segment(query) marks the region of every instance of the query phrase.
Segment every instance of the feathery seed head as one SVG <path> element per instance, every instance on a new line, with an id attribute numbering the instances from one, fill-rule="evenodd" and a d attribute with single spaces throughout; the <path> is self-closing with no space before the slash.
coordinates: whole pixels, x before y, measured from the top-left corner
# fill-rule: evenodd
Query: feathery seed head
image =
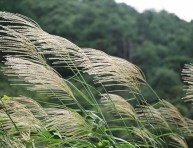
<path id="1" fill-rule="evenodd" d="M 4 68 L 4 73 L 9 76 L 13 76 L 17 77 L 17 76 L 29 85 L 28 88 L 29 90 L 38 91 L 44 93 L 48 93 L 54 91 L 55 94 L 63 92 L 70 96 L 74 96 L 73 95 L 70 89 L 64 80 L 60 76 L 55 73 L 51 67 L 47 66 L 46 67 L 42 65 L 34 63 L 30 61 L 12 57 L 7 57 L 7 62 L 6 60 L 5 65 L 8 66 Z"/>
<path id="2" fill-rule="evenodd" d="M 139 89 L 138 87 L 139 81 L 144 81 L 143 75 L 142 74 L 140 70 L 135 66 L 129 62 L 123 59 L 118 58 L 110 56 L 99 50 L 86 48 L 87 49 L 82 49 L 85 54 L 88 58 L 90 60 L 86 60 L 79 65 L 84 68 L 84 72 L 86 72 L 91 75 L 94 75 L 94 79 L 96 83 L 101 83 L 105 85 L 106 86 L 120 85 L 129 87 L 131 91 L 132 90 L 135 91 Z"/>
<path id="3" fill-rule="evenodd" d="M 46 128 L 51 129 L 56 129 L 66 138 L 76 138 L 74 139 L 88 138 L 91 133 L 92 133 L 92 129 L 82 117 L 77 113 L 73 111 L 71 111 L 64 109 L 48 109 L 47 112 L 49 116 L 48 117 L 46 120 Z"/>
<path id="4" fill-rule="evenodd" d="M 113 94 L 102 94 L 101 102 L 109 112 L 113 113 L 113 114 L 126 116 L 130 117 L 134 119 L 136 119 L 136 114 L 134 109 L 130 103 L 128 103 L 125 99 L 120 96 Z"/>

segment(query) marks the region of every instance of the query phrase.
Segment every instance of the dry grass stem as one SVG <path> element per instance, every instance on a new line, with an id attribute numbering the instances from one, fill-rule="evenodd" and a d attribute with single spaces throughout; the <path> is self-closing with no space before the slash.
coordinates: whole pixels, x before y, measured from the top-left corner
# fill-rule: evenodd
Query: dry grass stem
<path id="1" fill-rule="evenodd" d="M 170 138 L 170 140 L 169 145 L 176 148 L 188 148 L 188 146 L 184 138 L 176 134 L 173 134 L 169 136 Z"/>
<path id="2" fill-rule="evenodd" d="M 180 129 L 182 127 L 186 127 L 186 123 L 183 116 L 181 114 L 176 107 L 172 105 L 172 104 L 165 100 L 160 100 L 159 104 L 161 105 L 160 109 L 159 107 L 158 110 L 164 118 L 168 124 L 176 126 L 176 128 Z"/>
<path id="3" fill-rule="evenodd" d="M 0 105 L 1 105 L 0 111 L 0 115 L 2 119 L 3 120 L 2 125 L 5 130 L 10 130 L 14 128 L 14 126 L 13 121 L 17 127 L 21 133 L 22 130 L 23 131 L 27 131 L 25 132 L 36 130 L 35 125 L 37 125 L 41 126 L 42 122 L 36 118 L 30 110 L 31 109 L 26 108 L 26 106 L 14 100 L 2 100 Z M 10 119 L 11 117 L 12 121 Z"/>
<path id="4" fill-rule="evenodd" d="M 46 128 L 51 129 L 57 129 L 57 131 L 61 132 L 59 133 L 65 137 L 63 138 L 76 138 L 80 139 L 83 138 L 87 138 L 92 134 L 92 130 L 91 128 L 84 119 L 83 117 L 82 117 L 77 113 L 76 112 L 63 109 L 48 109 L 47 112 L 49 116 L 45 122 L 46 122 Z"/>
<path id="5" fill-rule="evenodd" d="M 153 126 L 156 128 L 160 128 L 158 127 L 166 128 L 166 130 L 169 126 L 165 119 L 164 118 L 159 111 L 160 110 L 158 110 L 152 106 L 146 105 L 147 106 L 141 105 L 140 107 L 135 109 L 137 113 L 138 118 L 148 126 L 154 125 Z"/>
<path id="6" fill-rule="evenodd" d="M 152 135 L 152 133 L 146 129 L 145 128 L 141 128 L 133 127 L 132 132 L 133 134 L 139 138 L 145 143 L 147 144 L 150 143 L 153 145 L 151 146 L 156 146 L 156 141 L 154 141 L 154 140 L 151 135 Z"/>
<path id="7" fill-rule="evenodd" d="M 186 126 L 182 127 L 181 126 L 181 130 L 184 134 L 184 135 L 193 137 L 193 120 L 188 118 L 184 118 L 185 122 L 186 122 Z"/>
<path id="8" fill-rule="evenodd" d="M 88 58 L 90 60 L 85 60 L 85 62 L 81 63 L 81 68 L 82 66 L 84 68 L 84 72 L 86 72 L 91 75 L 94 75 L 94 79 L 96 83 L 101 83 L 105 85 L 106 86 L 120 85 L 129 87 L 130 90 L 133 91 L 139 90 L 139 81 L 144 81 L 144 78 L 140 70 L 134 65 L 127 61 L 126 60 L 115 57 L 110 56 L 103 52 L 95 49 L 85 48 L 83 50 L 85 54 Z"/>
<path id="9" fill-rule="evenodd" d="M 74 96 L 73 95 L 70 89 L 66 83 L 65 80 L 60 77 L 52 68 L 48 66 L 46 67 L 42 65 L 31 62 L 27 60 L 25 60 L 18 58 L 11 57 L 7 57 L 7 60 L 5 64 L 8 67 L 4 68 L 5 75 L 12 76 L 18 77 L 17 76 L 23 81 L 28 84 L 28 88 L 29 90 L 38 91 L 42 93 L 52 92 L 52 96 L 53 95 L 57 96 L 58 93 L 60 97 L 60 95 L 62 92 L 65 99 L 65 94 L 70 97 L 70 96 Z"/>
<path id="10" fill-rule="evenodd" d="M 39 64 L 45 65 L 46 62 L 45 61 L 41 55 L 39 54 L 37 49 L 35 45 L 23 35 L 13 30 L 3 26 L 0 26 L 0 45 L 1 43 L 0 50 L 2 50 L 4 52 L 10 53 L 14 54 L 14 56 L 19 58 L 26 59 Z M 4 35 L 1 35 L 2 34 Z"/>
<path id="11" fill-rule="evenodd" d="M 41 119 L 43 116 L 43 118 L 47 116 L 47 114 L 42 107 L 43 106 L 41 106 L 34 100 L 33 99 L 22 96 L 18 97 L 13 97 L 13 100 L 22 104 L 26 106 L 25 107 L 29 109 L 37 119 L 38 118 L 40 117 Z"/>
<path id="12" fill-rule="evenodd" d="M 189 64 L 186 64 L 184 69 L 182 71 L 183 78 L 184 82 L 188 84 L 185 88 L 186 94 L 187 95 L 183 98 L 185 101 L 189 101 L 193 99 L 193 65 Z"/>
<path id="13" fill-rule="evenodd" d="M 132 105 L 125 100 L 125 99 L 120 96 L 113 94 L 102 94 L 101 101 L 101 102 L 105 107 L 108 111 L 116 115 L 118 115 L 130 117 L 133 119 L 137 119 L 135 111 Z"/>
<path id="14" fill-rule="evenodd" d="M 55 35 L 52 35 L 48 33 L 43 31 L 39 26 L 39 25 L 30 19 L 24 16 L 16 14 L 1 12 L 0 13 L 0 23 L 3 24 L 5 23 L 9 31 L 11 30 L 16 33 L 16 32 L 22 36 L 26 36 L 24 37 L 33 44 L 39 53 L 56 55 L 54 56 L 57 56 L 50 59 L 56 59 L 57 61 L 61 61 L 67 63 L 71 63 L 72 61 L 70 58 L 76 57 L 81 56 L 81 57 L 83 56 L 79 54 L 81 50 L 79 47 L 66 39 Z M 80 57 L 78 59 L 82 59 Z M 74 58 L 75 59 L 76 59 L 78 58 Z"/>

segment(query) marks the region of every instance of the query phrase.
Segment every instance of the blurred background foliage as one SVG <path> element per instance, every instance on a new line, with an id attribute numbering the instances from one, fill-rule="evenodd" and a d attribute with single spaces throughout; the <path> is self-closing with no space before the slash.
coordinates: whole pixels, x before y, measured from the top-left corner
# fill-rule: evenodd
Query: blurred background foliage
<path id="1" fill-rule="evenodd" d="M 188 104 L 182 103 L 181 99 L 184 94 L 183 89 L 183 85 L 181 77 L 181 71 L 185 63 L 193 63 L 193 21 L 189 22 L 180 19 L 176 16 L 165 11 L 157 12 L 153 10 L 148 10 L 142 13 L 137 12 L 134 8 L 122 3 L 117 3 L 112 0 L 0 0 L 0 11 L 6 11 L 14 13 L 19 13 L 29 17 L 34 20 L 47 32 L 64 37 L 81 47 L 88 47 L 102 50 L 111 55 L 123 58 L 139 66 L 143 71 L 149 84 L 150 84 L 160 97 L 168 100 L 177 106 L 184 115 L 191 117 L 192 112 L 186 109 Z M 38 94 L 26 91 L 24 87 L 15 87 L 8 84 L 7 78 L 1 72 L 0 77 L 0 90 L 1 95 L 5 94 L 9 96 L 25 95 L 33 98 L 42 97 Z M 147 91 L 147 88 L 141 88 L 146 99 L 153 100 L 151 92 Z M 60 69 L 59 72 L 63 75 L 71 75 L 66 73 L 66 71 Z"/>

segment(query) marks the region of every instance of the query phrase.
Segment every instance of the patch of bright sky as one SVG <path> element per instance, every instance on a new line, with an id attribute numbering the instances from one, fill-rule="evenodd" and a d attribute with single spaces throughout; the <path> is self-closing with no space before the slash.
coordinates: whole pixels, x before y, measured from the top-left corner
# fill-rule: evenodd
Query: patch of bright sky
<path id="1" fill-rule="evenodd" d="M 180 18 L 185 20 L 189 22 L 189 21 L 193 20 L 193 0 L 114 0 L 119 3 L 119 2 L 123 2 L 129 5 L 134 7 L 134 8 L 140 12 L 142 12 L 147 9 L 154 9 L 158 11 L 163 10 L 163 9 L 171 13 L 173 13 L 179 17 Z"/>

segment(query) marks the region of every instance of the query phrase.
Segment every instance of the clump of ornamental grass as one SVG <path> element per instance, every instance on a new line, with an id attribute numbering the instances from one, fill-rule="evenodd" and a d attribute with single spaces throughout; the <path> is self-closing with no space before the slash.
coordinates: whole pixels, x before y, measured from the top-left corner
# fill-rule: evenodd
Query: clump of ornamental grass
<path id="1" fill-rule="evenodd" d="M 32 20 L 22 15 L 5 12 L 0 12 L 0 50 L 6 54 L 3 71 L 5 75 L 9 76 L 14 85 L 24 85 L 30 91 L 35 91 L 45 95 L 49 98 L 58 102 L 48 102 L 45 108 L 33 99 L 22 96 L 16 97 L 2 97 L 0 101 L 0 147 L 7 147 L 83 147 L 109 148 L 124 147 L 166 147 L 171 146 L 188 148 L 185 137 L 192 138 L 193 128 L 193 120 L 183 117 L 179 111 L 170 103 L 157 98 L 157 104 L 148 104 L 148 98 L 143 98 L 143 94 L 141 94 L 141 85 L 148 85 L 141 70 L 136 66 L 128 61 L 120 58 L 111 56 L 99 50 L 88 48 L 81 48 L 64 38 L 50 34 L 42 30 L 38 24 Z M 187 65 L 185 70 L 183 71 L 184 81 L 188 83 L 186 100 L 192 100 L 192 85 L 193 69 L 191 65 Z M 69 78 L 62 77 L 51 64 L 71 70 L 74 75 Z M 120 91 L 126 92 L 136 103 L 130 102 L 120 95 Z M 94 82 L 93 86 L 87 83 L 84 73 L 90 75 Z M 73 79 L 81 84 L 83 91 L 75 85 Z M 83 106 L 81 98 L 87 103 L 90 108 Z M 92 90 L 97 91 L 97 95 L 93 94 Z M 107 117 L 107 112 L 113 117 Z M 94 86 L 101 86 L 99 90 Z M 139 104 L 141 102 L 145 104 Z"/>

